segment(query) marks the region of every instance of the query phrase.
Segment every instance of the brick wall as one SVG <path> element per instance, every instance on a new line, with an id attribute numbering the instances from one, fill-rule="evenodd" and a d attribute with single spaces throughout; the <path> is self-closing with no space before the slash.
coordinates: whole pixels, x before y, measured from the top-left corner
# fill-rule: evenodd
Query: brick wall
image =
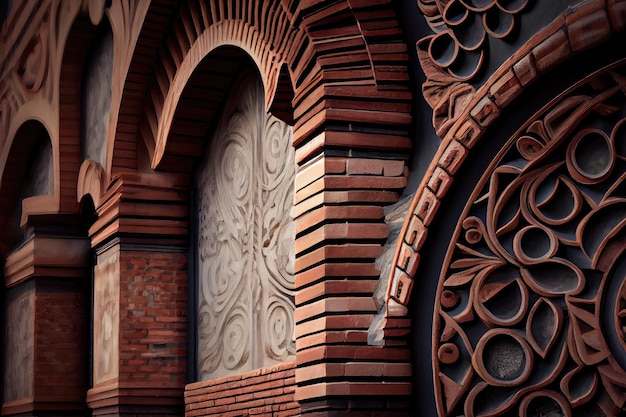
<path id="1" fill-rule="evenodd" d="M 188 295 L 187 255 L 182 253 L 164 253 L 141 251 L 122 251 L 120 258 L 120 382 L 136 382 L 145 387 L 171 387 L 182 388 L 187 381 L 187 299 Z"/>
<path id="2" fill-rule="evenodd" d="M 300 415 L 300 407 L 294 400 L 295 384 L 295 362 L 284 363 L 284 364 L 211 380 L 198 382 L 187 385 L 185 395 L 186 417 L 207 416 L 221 416 L 225 417 L 236 416 L 270 415 L 277 417 L 283 417 Z"/>
<path id="3" fill-rule="evenodd" d="M 50 279 L 38 279 L 35 303 L 35 350 L 37 354 L 35 360 L 35 398 L 37 402 L 62 402 L 75 403 L 76 408 L 85 409 L 85 394 L 87 382 L 87 322 L 89 314 L 86 308 L 85 278 L 72 281 L 65 281 Z"/>

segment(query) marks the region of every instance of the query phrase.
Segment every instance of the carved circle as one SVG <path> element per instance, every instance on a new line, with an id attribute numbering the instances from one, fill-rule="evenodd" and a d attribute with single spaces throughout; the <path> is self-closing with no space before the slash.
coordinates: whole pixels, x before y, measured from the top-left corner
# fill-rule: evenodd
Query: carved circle
<path id="1" fill-rule="evenodd" d="M 542 391 L 534 392 L 528 395 L 521 401 L 519 409 L 519 415 L 525 417 L 538 417 L 542 416 L 559 417 L 571 417 L 572 413 L 569 405 L 563 396 L 553 391 L 542 390 Z"/>
<path id="2" fill-rule="evenodd" d="M 568 167 L 573 178 L 578 181 L 585 184 L 591 184 L 605 179 L 610 173 L 614 164 L 615 156 L 610 140 L 607 134 L 600 130 L 596 129 L 586 129 L 577 134 L 569 146 L 567 158 Z"/>
<path id="3" fill-rule="evenodd" d="M 472 361 L 476 370 L 483 379 L 488 383 L 495 386 L 513 386 L 522 383 L 529 377 L 533 363 L 532 352 L 528 344 L 523 337 L 511 330 L 505 329 L 492 329 L 484 334 L 478 342 Z"/>
<path id="4" fill-rule="evenodd" d="M 440 346 L 438 352 L 438 358 L 442 363 L 446 364 L 450 364 L 454 363 L 458 360 L 460 355 L 459 348 L 455 344 L 451 343 L 445 343 Z"/>
<path id="5" fill-rule="evenodd" d="M 243 309 L 237 308 L 232 311 L 226 321 L 223 333 L 223 339 L 222 362 L 225 368 L 231 370 L 237 369 L 247 360 L 249 349 L 249 335 L 250 323 Z"/>
<path id="6" fill-rule="evenodd" d="M 446 290 L 442 292 L 441 298 L 441 302 L 442 306 L 446 309 L 452 309 L 456 307 L 459 303 L 461 298 L 459 294 L 451 290 Z"/>
<path id="7" fill-rule="evenodd" d="M 451 0 L 445 7 L 443 11 L 443 19 L 446 24 L 451 27 L 457 26 L 463 22 L 467 19 L 469 13 L 468 9 L 461 4 L 458 0 Z"/>
<path id="8" fill-rule="evenodd" d="M 514 252 L 519 259 L 526 263 L 532 263 L 540 260 L 547 259 L 555 255 L 558 249 L 558 241 L 554 233 L 548 231 L 543 228 L 535 226 L 527 226 L 516 233 L 514 240 Z"/>
<path id="9" fill-rule="evenodd" d="M 289 312 L 285 306 L 278 302 L 273 302 L 268 309 L 268 335 L 269 345 L 273 357 L 278 358 L 283 358 L 287 356 L 289 352 L 288 350 L 293 334 L 293 324 Z"/>
<path id="10" fill-rule="evenodd" d="M 529 189 L 528 196 L 528 202 L 533 213 L 540 221 L 548 225 L 562 225 L 572 220 L 580 213 L 583 203 L 579 190 L 575 187 L 571 180 L 558 175 L 545 175 L 532 182 Z"/>
<path id="11" fill-rule="evenodd" d="M 454 40 L 449 31 L 444 31 L 434 37 L 433 38 L 428 47 L 428 52 L 434 63 L 443 68 L 445 68 L 452 64 L 456 59 L 459 53 L 459 44 Z"/>

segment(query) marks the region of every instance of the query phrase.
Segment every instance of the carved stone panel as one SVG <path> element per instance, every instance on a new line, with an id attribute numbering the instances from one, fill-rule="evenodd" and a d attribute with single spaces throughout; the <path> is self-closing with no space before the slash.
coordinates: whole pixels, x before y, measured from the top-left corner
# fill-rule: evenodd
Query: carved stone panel
<path id="1" fill-rule="evenodd" d="M 198 269 L 198 379 L 207 379 L 267 366 L 292 359 L 295 353 L 294 330 L 294 249 L 295 227 L 292 213 L 295 158 L 290 127 L 264 111 L 263 87 L 257 77 L 250 75 L 239 81 L 224 110 L 220 121 L 196 174 L 198 230 L 197 237 Z"/>
<path id="2" fill-rule="evenodd" d="M 626 414 L 626 283 L 626 66 L 623 61 L 585 80 L 574 89 L 565 93 L 530 120 L 511 138 L 479 182 L 459 222 L 440 278 L 435 312 L 433 348 L 436 403 L 440 416 L 616 416 Z"/>
<path id="3" fill-rule="evenodd" d="M 6 325 L 5 334 L 3 400 L 5 404 L 12 401 L 33 397 L 34 367 L 34 333 L 35 301 L 34 282 L 30 281 L 17 287 L 8 290 L 6 300 Z"/>
<path id="4" fill-rule="evenodd" d="M 98 262 L 94 269 L 94 326 L 93 335 L 94 341 L 93 364 L 93 382 L 94 386 L 116 378 L 119 373 L 119 281 L 120 271 L 119 252 L 118 248 L 112 248 L 98 256 Z"/>

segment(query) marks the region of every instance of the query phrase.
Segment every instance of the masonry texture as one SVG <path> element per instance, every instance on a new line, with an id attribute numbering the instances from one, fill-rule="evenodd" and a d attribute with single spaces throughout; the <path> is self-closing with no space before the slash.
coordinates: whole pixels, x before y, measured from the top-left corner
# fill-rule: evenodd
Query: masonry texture
<path id="1" fill-rule="evenodd" d="M 626 413 L 626 290 L 624 261 L 626 88 L 625 50 L 626 0 L 449 0 L 109 0 L 25 0 L 0 3 L 0 252 L 5 280 L 0 295 L 1 415 L 12 416 L 198 417 L 203 416 L 536 416 L 547 410 L 561 416 L 618 416 Z"/>

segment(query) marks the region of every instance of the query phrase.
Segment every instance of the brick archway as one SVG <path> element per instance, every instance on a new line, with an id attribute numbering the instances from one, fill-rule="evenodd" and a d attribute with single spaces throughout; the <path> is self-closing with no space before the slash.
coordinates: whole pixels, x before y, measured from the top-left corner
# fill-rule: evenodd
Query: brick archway
<path id="1" fill-rule="evenodd" d="M 178 6 L 155 0 L 145 12 L 123 92 L 115 135 L 109 133 L 107 175 L 114 180 L 101 200 L 151 184 L 171 206 L 176 205 L 176 214 L 150 214 L 139 227 L 140 205 L 128 205 L 118 218 L 129 218 L 110 226 L 103 220 L 94 225 L 95 245 L 113 233 L 153 233 L 145 226 L 153 220 L 168 225 L 157 232 L 184 241 L 188 232 L 183 206 L 189 175 L 210 125 L 193 113 L 180 111 L 182 93 L 207 55 L 217 67 L 202 70 L 220 72 L 218 66 L 228 62 L 228 56 L 220 56 L 220 46 L 236 46 L 251 56 L 261 74 L 266 94 L 266 107 L 293 124 L 297 166 L 295 204 L 297 236 L 296 245 L 297 326 L 298 362 L 296 399 L 305 406 L 302 413 L 325 411 L 336 408 L 336 399 L 352 398 L 367 401 L 367 396 L 409 395 L 406 366 L 397 367 L 386 364 L 397 361 L 395 354 L 367 345 L 367 330 L 377 309 L 371 294 L 380 274 L 374 265 L 387 235 L 382 206 L 395 202 L 406 183 L 411 118 L 407 63 L 408 57 L 392 1 L 368 1 L 280 2 L 184 2 Z M 181 136 L 177 128 L 179 114 L 193 125 L 194 131 Z M 207 105 L 219 106 L 220 97 L 208 97 Z M 101 220 L 109 217 L 105 211 L 113 208 L 102 202 Z M 363 367 L 377 367 L 375 373 L 363 375 Z M 155 63 L 153 71 L 146 74 L 145 67 Z M 355 364 L 336 374 L 348 362 Z"/>

